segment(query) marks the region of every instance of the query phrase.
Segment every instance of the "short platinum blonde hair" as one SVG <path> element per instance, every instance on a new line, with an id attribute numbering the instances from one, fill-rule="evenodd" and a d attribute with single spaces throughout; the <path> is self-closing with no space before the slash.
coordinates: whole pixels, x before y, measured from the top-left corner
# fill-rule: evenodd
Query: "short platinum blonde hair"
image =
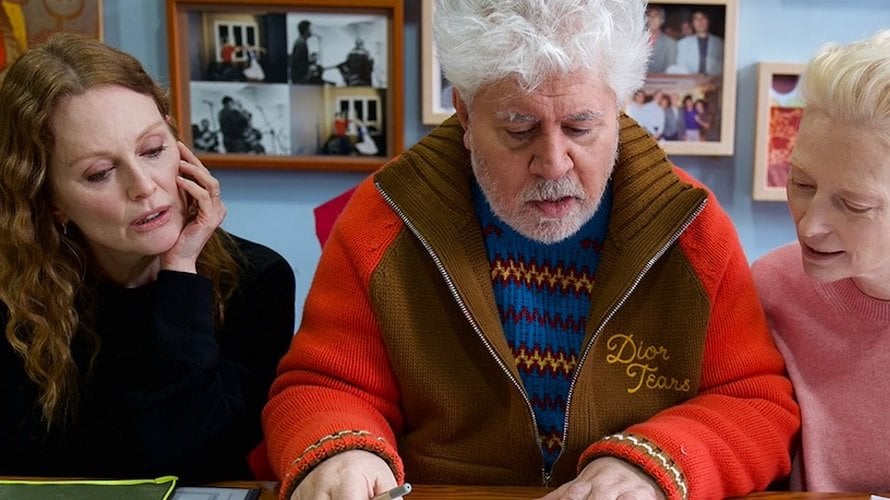
<path id="1" fill-rule="evenodd" d="M 890 30 L 882 30 L 865 39 L 844 45 L 833 43 L 823 46 L 807 65 L 804 72 L 801 92 L 805 102 L 805 115 L 808 110 L 821 112 L 833 120 L 845 125 L 871 127 L 884 138 L 890 139 Z"/>
<path id="2" fill-rule="evenodd" d="M 645 20 L 645 0 L 436 0 L 433 25 L 433 34 L 442 70 L 468 106 L 481 86 L 513 77 L 529 93 L 551 77 L 565 75 L 577 70 L 589 70 L 606 81 L 621 106 L 643 83 L 650 51 Z"/>

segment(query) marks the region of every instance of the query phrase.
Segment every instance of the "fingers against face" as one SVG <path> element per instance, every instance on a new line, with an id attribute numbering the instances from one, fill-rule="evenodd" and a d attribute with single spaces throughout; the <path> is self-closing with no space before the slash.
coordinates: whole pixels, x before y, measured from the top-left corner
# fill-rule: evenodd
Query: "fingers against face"
<path id="1" fill-rule="evenodd" d="M 221 200 L 220 183 L 200 161 L 182 142 L 178 142 L 180 154 L 180 174 L 177 179 L 177 185 L 193 200 L 187 204 L 188 220 L 214 229 L 221 224 L 226 214 L 226 209 Z"/>
<path id="2" fill-rule="evenodd" d="M 210 201 L 215 198 L 218 200 L 221 194 L 219 182 L 192 152 L 179 140 L 178 145 L 180 153 L 180 186 L 188 192 L 192 197 L 200 202 L 204 200 Z"/>

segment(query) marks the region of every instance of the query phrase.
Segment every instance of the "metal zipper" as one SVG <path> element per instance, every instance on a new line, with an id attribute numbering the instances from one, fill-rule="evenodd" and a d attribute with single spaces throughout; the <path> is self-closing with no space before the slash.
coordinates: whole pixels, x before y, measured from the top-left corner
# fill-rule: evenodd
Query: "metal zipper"
<path id="1" fill-rule="evenodd" d="M 426 240 L 387 193 L 383 189 L 379 182 L 375 180 L 375 187 L 390 207 L 415 236 L 426 250 L 445 281 L 446 285 L 462 313 L 489 353 L 520 394 L 525 402 L 535 431 L 535 445 L 541 455 L 542 464 L 541 469 L 543 486 L 549 486 L 551 474 L 547 472 L 543 464 L 543 454 L 537 430 L 537 423 L 531 403 L 520 383 L 511 373 L 482 333 L 457 291 L 452 279 L 444 268 L 439 257 Z"/>
<path id="2" fill-rule="evenodd" d="M 695 211 L 659 250 L 653 255 L 633 281 L 631 285 L 607 314 L 586 346 L 575 368 L 567 394 L 566 405 L 566 410 L 563 431 L 563 446 L 553 465 L 554 467 L 567 448 L 566 443 L 568 435 L 570 409 L 576 383 L 582 367 L 598 337 L 609 321 L 626 301 L 651 268 L 685 231 L 704 209 L 707 203 L 707 198 L 700 203 Z"/>

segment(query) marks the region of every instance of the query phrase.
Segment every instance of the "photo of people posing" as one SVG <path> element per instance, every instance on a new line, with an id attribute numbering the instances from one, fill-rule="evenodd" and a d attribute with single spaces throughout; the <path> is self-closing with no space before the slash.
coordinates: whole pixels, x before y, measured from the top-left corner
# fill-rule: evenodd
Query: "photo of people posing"
<path id="1" fill-rule="evenodd" d="M 650 3 L 646 9 L 646 22 L 652 54 L 649 62 L 645 84 L 625 107 L 626 113 L 635 119 L 659 141 L 703 143 L 722 141 L 723 90 L 727 87 L 726 77 L 732 73 L 725 70 L 727 6 L 723 4 L 694 4 Z"/>

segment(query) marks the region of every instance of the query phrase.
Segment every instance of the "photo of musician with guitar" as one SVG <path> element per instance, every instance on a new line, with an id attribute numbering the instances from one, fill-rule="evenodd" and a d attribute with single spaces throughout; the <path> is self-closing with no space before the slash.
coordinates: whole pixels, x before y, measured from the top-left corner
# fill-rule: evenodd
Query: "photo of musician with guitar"
<path id="1" fill-rule="evenodd" d="M 284 84 L 268 85 L 251 83 L 223 82 L 192 82 L 190 87 L 191 93 L 192 145 L 196 151 L 212 153 L 241 153 L 261 155 L 291 155 L 290 134 L 291 125 L 288 110 L 288 86 Z"/>

